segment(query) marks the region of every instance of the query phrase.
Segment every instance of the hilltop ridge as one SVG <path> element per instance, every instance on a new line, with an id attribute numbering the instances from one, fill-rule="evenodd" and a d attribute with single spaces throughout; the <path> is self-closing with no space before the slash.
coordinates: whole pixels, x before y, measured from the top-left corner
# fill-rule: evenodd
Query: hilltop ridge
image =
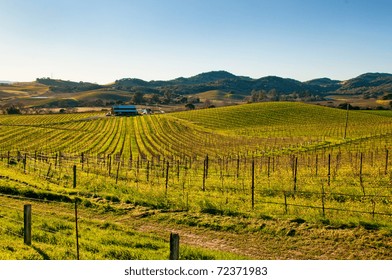
<path id="1" fill-rule="evenodd" d="M 190 93 L 201 90 L 216 90 L 231 91 L 240 95 L 249 94 L 253 90 L 275 90 L 279 93 L 293 93 L 295 92 L 300 94 L 305 92 L 319 94 L 354 94 L 353 90 L 361 87 L 361 93 L 375 94 L 380 95 L 386 92 L 392 91 L 392 74 L 386 73 L 366 73 L 354 78 L 344 81 L 335 80 L 325 77 L 302 82 L 294 79 L 275 76 L 268 76 L 255 79 L 243 76 L 237 76 L 226 71 L 210 71 L 186 78 L 182 77 L 166 81 L 145 81 L 140 79 L 126 78 L 115 81 L 114 86 L 124 89 L 131 89 L 134 87 L 140 87 L 152 89 L 168 89 L 176 92 L 182 92 L 187 91 Z"/>
<path id="2" fill-rule="evenodd" d="M 128 102 L 136 104 L 184 104 L 210 100 L 222 103 L 254 102 L 265 101 L 292 101 L 321 102 L 331 100 L 343 100 L 349 98 L 354 98 L 358 100 L 373 100 L 372 106 L 387 105 L 388 100 L 392 100 L 392 74 L 386 73 L 365 73 L 354 78 L 343 81 L 333 80 L 327 77 L 319 78 L 303 82 L 294 79 L 275 76 L 267 76 L 256 79 L 244 76 L 238 76 L 226 71 L 221 70 L 201 73 L 190 77 L 180 77 L 165 81 L 156 80 L 148 81 L 136 78 L 125 78 L 117 80 L 110 84 L 104 85 L 87 82 L 77 82 L 46 78 L 39 78 L 33 83 L 13 83 L 0 85 L 0 105 L 9 104 L 20 102 L 29 106 L 37 107 L 107 106 L 115 103 Z"/>

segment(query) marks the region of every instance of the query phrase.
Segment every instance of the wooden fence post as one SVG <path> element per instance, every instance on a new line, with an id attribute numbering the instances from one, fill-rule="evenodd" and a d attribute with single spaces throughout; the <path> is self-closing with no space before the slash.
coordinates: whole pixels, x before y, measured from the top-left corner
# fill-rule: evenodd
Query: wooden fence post
<path id="1" fill-rule="evenodd" d="M 284 194 L 284 198 L 285 210 L 285 214 L 289 213 L 288 212 L 287 197 L 287 195 L 285 191 Z"/>
<path id="2" fill-rule="evenodd" d="M 328 186 L 330 186 L 331 168 L 330 168 L 331 166 L 331 154 L 328 154 Z"/>
<path id="3" fill-rule="evenodd" d="M 26 204 L 28 205 L 24 205 L 24 244 L 29 245 L 31 245 L 31 204 Z"/>
<path id="4" fill-rule="evenodd" d="M 58 165 L 58 154 L 56 151 L 55 158 L 55 169 L 57 169 Z"/>
<path id="5" fill-rule="evenodd" d="M 361 151 L 360 158 L 360 168 L 359 173 L 360 185 L 362 189 L 364 197 L 366 195 L 365 190 L 365 188 L 363 182 L 363 154 Z"/>
<path id="6" fill-rule="evenodd" d="M 170 236 L 170 260 L 179 260 L 179 238 L 180 240 L 179 234 L 175 233 L 171 233 Z"/>
<path id="7" fill-rule="evenodd" d="M 50 163 L 48 169 L 46 176 L 46 179 L 48 179 L 51 171 L 52 163 Z"/>
<path id="8" fill-rule="evenodd" d="M 322 184 L 322 198 L 321 196 L 322 200 L 322 215 L 324 219 L 325 217 L 325 193 L 324 184 Z"/>
<path id="9" fill-rule="evenodd" d="M 267 173 L 268 179 L 270 176 L 270 157 L 268 157 Z"/>
<path id="10" fill-rule="evenodd" d="M 116 174 L 116 185 L 118 183 L 118 179 L 119 175 L 120 165 L 121 161 L 119 161 L 118 164 Z"/>
<path id="11" fill-rule="evenodd" d="M 252 167 L 251 171 L 252 175 L 251 188 L 251 192 L 252 206 L 252 210 L 254 210 L 254 206 L 255 192 L 255 163 L 253 158 L 252 161 Z"/>
<path id="12" fill-rule="evenodd" d="M 147 160 L 146 173 L 146 181 L 149 182 L 150 167 L 150 162 L 151 161 Z M 152 163 L 151 165 L 153 165 Z"/>
<path id="13" fill-rule="evenodd" d="M 205 176 L 206 180 L 208 176 L 209 162 L 209 158 L 207 153 L 205 160 Z"/>
<path id="14" fill-rule="evenodd" d="M 76 165 L 74 165 L 73 168 L 73 188 L 76 188 L 77 175 L 76 174 Z"/>
<path id="15" fill-rule="evenodd" d="M 299 158 L 295 157 L 294 166 L 294 171 L 293 186 L 294 192 L 298 191 L 297 190 L 297 179 L 298 163 L 298 159 Z"/>
<path id="16" fill-rule="evenodd" d="M 109 178 L 111 176 L 111 172 L 112 162 L 112 158 L 110 153 L 108 156 L 108 172 Z"/>
<path id="17" fill-rule="evenodd" d="M 25 152 L 23 162 L 24 173 L 26 173 L 27 158 L 27 154 Z"/>
<path id="18" fill-rule="evenodd" d="M 75 200 L 75 224 L 76 240 L 77 261 L 78 260 L 80 259 L 79 254 L 79 247 L 78 230 L 78 215 L 77 200 Z"/>
<path id="19" fill-rule="evenodd" d="M 167 193 L 168 188 L 169 174 L 169 161 L 167 161 L 166 164 L 166 172 L 165 181 L 165 185 L 166 195 Z"/>
<path id="20" fill-rule="evenodd" d="M 202 191 L 205 191 L 205 186 L 207 174 L 207 166 L 206 159 L 204 160 L 203 171 L 203 178 L 202 187 Z"/>

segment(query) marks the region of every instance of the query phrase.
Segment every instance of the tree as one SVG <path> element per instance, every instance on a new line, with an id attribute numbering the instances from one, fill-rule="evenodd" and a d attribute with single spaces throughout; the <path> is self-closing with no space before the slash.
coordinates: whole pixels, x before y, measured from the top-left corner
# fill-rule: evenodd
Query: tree
<path id="1" fill-rule="evenodd" d="M 148 102 L 152 104 L 155 104 L 160 102 L 160 96 L 157 94 L 152 94 Z"/>
<path id="2" fill-rule="evenodd" d="M 216 107 L 212 102 L 211 100 L 207 99 L 204 101 L 203 108 L 214 108 Z"/>
<path id="3" fill-rule="evenodd" d="M 199 97 L 190 96 L 189 95 L 187 99 L 188 103 L 200 103 L 200 101 Z"/>
<path id="4" fill-rule="evenodd" d="M 195 105 L 191 103 L 189 103 L 185 105 L 186 108 L 190 110 L 194 110 L 195 109 Z"/>
<path id="5" fill-rule="evenodd" d="M 276 90 L 277 89 L 272 89 L 268 91 L 268 95 L 271 101 L 279 101 L 279 96 Z"/>
<path id="6" fill-rule="evenodd" d="M 135 92 L 131 99 L 131 103 L 136 104 L 142 104 L 144 101 L 144 93 L 140 92 L 136 92 L 136 94 Z"/>
<path id="7" fill-rule="evenodd" d="M 265 90 L 252 90 L 250 100 L 252 102 L 260 102 L 266 99 L 267 99 L 267 92 L 266 94 Z"/>
<path id="8" fill-rule="evenodd" d="M 12 104 L 11 106 L 10 104 L 10 106 L 6 108 L 6 113 L 9 114 L 21 114 L 21 109 L 17 106 Z"/>
<path id="9" fill-rule="evenodd" d="M 166 90 L 164 93 L 164 94 L 161 100 L 163 104 L 167 104 L 171 103 L 173 97 L 173 93 L 172 95 L 171 91 Z"/>

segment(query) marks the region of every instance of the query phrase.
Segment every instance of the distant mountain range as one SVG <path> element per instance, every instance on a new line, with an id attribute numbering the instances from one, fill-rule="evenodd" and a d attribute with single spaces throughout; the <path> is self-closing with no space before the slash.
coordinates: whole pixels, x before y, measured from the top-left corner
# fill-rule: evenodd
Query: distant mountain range
<path id="1" fill-rule="evenodd" d="M 167 81 L 145 81 L 138 79 L 127 78 L 115 81 L 114 87 L 121 90 L 140 91 L 146 93 L 162 93 L 168 91 L 177 94 L 195 94 L 212 90 L 217 90 L 233 94 L 239 98 L 249 95 L 254 91 L 263 91 L 267 92 L 274 91 L 278 94 L 291 94 L 296 93 L 300 95 L 318 95 L 322 96 L 334 94 L 338 94 L 363 95 L 377 97 L 385 94 L 392 93 L 392 74 L 384 73 L 367 73 L 352 79 L 344 81 L 332 80 L 328 78 L 323 78 L 302 82 L 292 79 L 273 76 L 269 76 L 258 79 L 254 79 L 242 76 L 237 76 L 225 71 L 211 71 L 213 72 L 202 73 L 189 78 L 179 78 Z"/>
<path id="2" fill-rule="evenodd" d="M 317 95 L 322 96 L 334 94 L 347 95 L 363 95 L 367 97 L 378 97 L 383 95 L 392 93 L 392 74 L 384 73 L 369 73 L 363 74 L 355 78 L 344 81 L 332 80 L 328 78 L 321 78 L 303 82 L 292 79 L 273 76 L 269 76 L 257 79 L 241 76 L 237 76 L 225 71 L 211 71 L 187 78 L 182 77 L 166 81 L 146 81 L 134 78 L 127 78 L 116 80 L 112 85 L 101 85 L 85 82 L 74 82 L 59 80 L 47 79 L 37 79 L 37 82 L 50 86 L 52 91 L 57 92 L 76 92 L 104 88 L 110 88 L 124 91 L 135 92 L 139 92 L 145 94 L 157 94 L 161 95 L 168 92 L 177 95 L 182 95 L 197 94 L 208 91 L 215 90 L 228 93 L 237 98 L 243 98 L 255 91 L 269 92 L 274 91 L 278 94 L 282 94 L 286 95 L 295 93 L 299 95 Z"/>
<path id="3" fill-rule="evenodd" d="M 108 106 L 115 103 L 129 102 L 137 104 L 154 104 L 193 103 L 205 102 L 206 100 L 215 101 L 220 104 L 236 103 L 243 101 L 253 102 L 266 101 L 322 101 L 329 102 L 333 100 L 342 104 L 342 100 L 354 99 L 359 100 L 373 100 L 373 107 L 383 104 L 387 105 L 392 98 L 392 74 L 386 73 L 366 73 L 354 78 L 343 81 L 321 78 L 303 82 L 293 79 L 274 76 L 268 76 L 257 79 L 243 76 L 237 76 L 226 71 L 211 71 L 187 78 L 181 77 L 166 81 L 146 81 L 134 78 L 124 78 L 107 85 L 85 82 L 77 82 L 46 78 L 40 78 L 29 86 L 20 86 L 14 84 L 12 89 L 8 87 L 1 87 L 1 83 L 7 83 L 0 81 L 0 103 L 20 102 L 32 106 L 64 107 L 81 106 Z"/>

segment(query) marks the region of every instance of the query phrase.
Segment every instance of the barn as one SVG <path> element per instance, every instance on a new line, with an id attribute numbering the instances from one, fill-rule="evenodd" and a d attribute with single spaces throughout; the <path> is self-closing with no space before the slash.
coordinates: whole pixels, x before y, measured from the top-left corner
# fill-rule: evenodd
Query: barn
<path id="1" fill-rule="evenodd" d="M 116 116 L 134 116 L 138 115 L 138 112 L 135 105 L 114 105 L 112 108 L 112 114 Z"/>

